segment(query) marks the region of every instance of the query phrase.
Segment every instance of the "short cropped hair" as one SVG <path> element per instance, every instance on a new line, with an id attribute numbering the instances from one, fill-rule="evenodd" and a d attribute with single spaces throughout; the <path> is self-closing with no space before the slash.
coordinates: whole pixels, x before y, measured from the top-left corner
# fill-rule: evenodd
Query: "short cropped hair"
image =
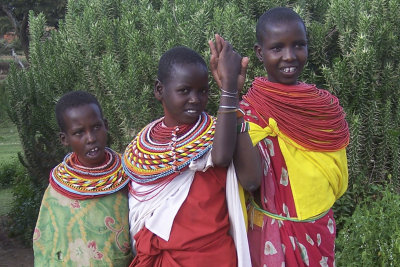
<path id="1" fill-rule="evenodd" d="M 306 27 L 303 20 L 296 12 L 289 8 L 285 7 L 276 7 L 266 11 L 258 20 L 256 27 L 256 34 L 257 42 L 262 45 L 263 41 L 263 37 L 265 33 L 265 26 L 269 24 L 284 23 L 286 23 L 296 21 L 300 21 L 303 25 L 306 32 Z"/>
<path id="2" fill-rule="evenodd" d="M 61 131 L 65 132 L 66 131 L 64 119 L 63 115 L 67 109 L 73 108 L 81 106 L 88 104 L 93 104 L 97 105 L 100 111 L 101 116 L 103 119 L 103 115 L 101 107 L 96 97 L 88 92 L 82 91 L 73 91 L 65 94 L 59 99 L 55 107 L 56 120 Z"/>
<path id="3" fill-rule="evenodd" d="M 187 47 L 183 46 L 179 46 L 170 49 L 163 54 L 159 60 L 157 77 L 159 81 L 163 83 L 167 81 L 170 76 L 173 66 L 177 64 L 202 64 L 207 70 L 207 66 L 203 58 L 195 51 Z"/>

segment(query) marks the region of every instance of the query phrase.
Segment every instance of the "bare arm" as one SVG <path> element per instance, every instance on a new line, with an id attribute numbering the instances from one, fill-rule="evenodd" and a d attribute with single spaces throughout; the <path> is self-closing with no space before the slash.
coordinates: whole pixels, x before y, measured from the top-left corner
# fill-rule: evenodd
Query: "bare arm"
<path id="1" fill-rule="evenodd" d="M 260 186 L 262 177 L 262 163 L 261 156 L 259 150 L 257 146 L 253 147 L 252 142 L 248 133 L 249 132 L 243 133 L 238 133 L 236 148 L 233 159 L 236 173 L 239 180 L 244 189 L 250 192 L 256 190 Z M 245 121 L 242 117 L 236 122 L 239 124 Z"/>
<path id="2" fill-rule="evenodd" d="M 232 49 L 232 46 L 221 38 L 216 38 L 216 46 L 211 41 L 210 48 L 213 51 L 219 51 L 218 58 L 212 57 L 210 61 L 217 59 L 218 61 L 217 65 L 218 81 L 220 88 L 222 89 L 217 117 L 217 121 L 216 126 L 213 144 L 212 155 L 214 165 L 219 166 L 227 167 L 232 160 L 235 148 L 237 134 L 236 133 L 236 112 L 238 105 L 238 97 L 237 78 L 240 72 L 241 63 L 241 56 Z"/>
<path id="3" fill-rule="evenodd" d="M 250 137 L 247 132 L 241 133 L 237 133 L 237 126 L 243 122 L 243 118 L 236 119 L 236 112 L 230 112 L 235 109 L 222 108 L 225 106 L 233 106 L 238 107 L 239 97 L 239 91 L 242 89 L 245 79 L 248 62 L 248 58 L 243 58 L 232 49 L 231 45 L 217 34 L 215 44 L 211 40 L 209 42 L 211 53 L 210 66 L 213 76 L 219 87 L 228 92 L 221 91 L 220 107 L 219 110 L 212 154 L 213 158 L 214 164 L 218 166 L 228 166 L 233 156 L 236 173 L 241 184 L 247 191 L 253 191 L 257 189 L 261 183 L 262 171 L 260 154 L 257 147 L 253 147 Z"/>

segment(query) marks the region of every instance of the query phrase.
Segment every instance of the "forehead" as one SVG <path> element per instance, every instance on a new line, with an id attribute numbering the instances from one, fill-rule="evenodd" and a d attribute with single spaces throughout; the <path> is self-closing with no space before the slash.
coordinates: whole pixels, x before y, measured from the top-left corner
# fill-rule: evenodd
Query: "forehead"
<path id="1" fill-rule="evenodd" d="M 200 63 L 176 63 L 172 65 L 168 82 L 169 84 L 173 83 L 177 84 L 178 83 L 203 83 L 208 84 L 208 72 L 207 67 Z"/>
<path id="2" fill-rule="evenodd" d="M 306 40 L 307 36 L 306 37 L 306 32 L 304 24 L 298 20 L 289 20 L 291 21 L 286 21 L 270 23 L 264 24 L 263 31 L 263 42 L 271 42 L 278 41 L 281 39 L 285 39 L 289 38 L 295 40 Z"/>
<path id="3" fill-rule="evenodd" d="M 62 116 L 67 127 L 69 127 L 71 123 L 83 121 L 95 121 L 102 120 L 102 116 L 99 108 L 96 104 L 92 103 L 88 104 L 85 104 L 77 106 L 67 108 L 63 113 L 63 116 Z"/>

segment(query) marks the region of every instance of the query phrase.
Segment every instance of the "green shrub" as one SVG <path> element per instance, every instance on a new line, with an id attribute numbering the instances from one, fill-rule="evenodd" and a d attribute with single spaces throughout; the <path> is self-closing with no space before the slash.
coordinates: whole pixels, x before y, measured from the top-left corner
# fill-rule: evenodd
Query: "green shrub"
<path id="1" fill-rule="evenodd" d="M 6 33 L 7 32 L 12 30 L 12 26 L 9 20 L 6 16 L 1 16 L 0 19 L 0 35 L 2 35 Z"/>
<path id="2" fill-rule="evenodd" d="M 347 119 L 351 127 L 351 141 L 348 148 L 349 168 L 351 182 L 376 183 L 384 183 L 391 177 L 394 183 L 399 186 L 400 155 L 399 151 L 400 143 L 400 47 L 398 39 L 400 32 L 398 11 L 400 7 L 400 1 L 373 0 L 369 1 L 357 0 L 331 0 L 327 11 L 325 24 L 332 32 L 331 37 L 334 42 L 333 50 L 338 52 L 323 69 L 323 73 L 328 89 L 338 96 L 347 113 Z M 359 176 L 370 178 L 362 181 L 354 181 Z"/>
<path id="3" fill-rule="evenodd" d="M 0 164 L 0 187 L 8 187 L 13 184 L 15 179 L 18 179 L 18 177 L 22 177 L 26 171 L 18 160 L 8 162 Z"/>
<path id="4" fill-rule="evenodd" d="M 10 187 L 13 195 L 13 201 L 10 212 L 8 214 L 11 219 L 9 225 L 5 225 L 7 228 L 7 232 L 12 236 L 18 236 L 27 245 L 31 245 L 33 230 L 35 226 L 43 192 L 43 188 L 33 183 L 27 171 L 18 160 L 0 164 L 0 187 Z"/>
<path id="5" fill-rule="evenodd" d="M 36 224 L 38 214 L 43 193 L 43 188 L 36 185 L 32 182 L 26 170 L 15 177 L 12 187 L 14 202 L 9 215 L 12 219 L 8 231 L 11 236 L 17 236 L 27 245 L 32 246 L 32 241 L 33 231 Z"/>
<path id="6" fill-rule="evenodd" d="M 381 194 L 369 199 L 369 201 L 362 204 L 357 207 L 353 215 L 347 222 L 343 230 L 339 233 L 336 245 L 337 252 L 336 255 L 336 262 L 337 266 L 400 266 L 400 195 L 394 193 L 387 189 L 385 190 L 381 188 Z"/>
<path id="7" fill-rule="evenodd" d="M 3 80 L 0 80 L 0 123 L 2 123 L 8 121 L 9 121 L 8 115 L 7 112 L 7 108 L 8 102 L 7 97 L 5 84 Z"/>

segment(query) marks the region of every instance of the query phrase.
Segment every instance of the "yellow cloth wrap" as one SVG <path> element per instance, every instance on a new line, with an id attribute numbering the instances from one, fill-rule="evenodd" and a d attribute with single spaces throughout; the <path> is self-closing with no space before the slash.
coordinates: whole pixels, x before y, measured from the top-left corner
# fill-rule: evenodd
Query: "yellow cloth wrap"
<path id="1" fill-rule="evenodd" d="M 348 173 L 346 152 L 345 148 L 332 152 L 317 152 L 307 150 L 279 131 L 277 123 L 274 119 L 269 118 L 269 125 L 263 128 L 256 124 L 249 122 L 250 127 L 249 134 L 254 146 L 260 141 L 269 136 L 277 136 L 280 148 L 284 158 L 288 170 L 292 192 L 297 214 L 297 219 L 304 220 L 316 216 L 332 207 L 335 201 L 347 191 L 348 181 Z"/>

